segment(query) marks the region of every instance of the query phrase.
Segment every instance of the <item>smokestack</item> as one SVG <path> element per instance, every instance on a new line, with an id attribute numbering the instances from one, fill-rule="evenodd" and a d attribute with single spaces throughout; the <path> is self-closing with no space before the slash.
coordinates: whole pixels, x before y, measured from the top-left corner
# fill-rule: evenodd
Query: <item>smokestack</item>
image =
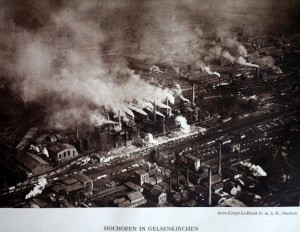
<path id="1" fill-rule="evenodd" d="M 179 170 L 177 170 L 177 190 L 178 192 L 180 187 L 179 176 Z"/>
<path id="2" fill-rule="evenodd" d="M 187 166 L 186 175 L 186 185 L 189 186 L 189 169 Z"/>
<path id="3" fill-rule="evenodd" d="M 259 68 L 256 68 L 256 79 L 259 79 Z"/>
<path id="4" fill-rule="evenodd" d="M 137 135 L 136 136 L 138 141 L 140 138 L 140 130 L 141 129 L 137 128 Z"/>
<path id="5" fill-rule="evenodd" d="M 76 129 L 76 138 L 78 141 L 79 137 L 78 128 L 77 121 L 75 121 Z"/>
<path id="6" fill-rule="evenodd" d="M 88 138 L 84 139 L 83 144 L 83 149 L 85 150 L 89 150 L 91 146 L 90 145 L 90 140 L 91 139 Z"/>
<path id="7" fill-rule="evenodd" d="M 121 121 L 120 110 L 118 110 L 118 120 L 120 131 L 121 129 Z"/>
<path id="8" fill-rule="evenodd" d="M 169 106 L 169 101 L 167 97 L 166 101 L 166 105 Z M 167 107 L 167 114 L 168 116 L 172 113 L 169 113 L 169 109 Z"/>
<path id="9" fill-rule="evenodd" d="M 209 167 L 208 170 L 208 206 L 211 206 L 211 202 L 212 198 L 211 200 L 212 190 L 212 176 L 211 167 Z"/>
<path id="10" fill-rule="evenodd" d="M 166 136 L 166 129 L 165 122 L 162 123 L 163 131 L 163 135 Z"/>
<path id="11" fill-rule="evenodd" d="M 199 119 L 199 110 L 197 106 L 195 109 L 195 121 L 198 121 Z"/>
<path id="12" fill-rule="evenodd" d="M 126 141 L 129 141 L 129 133 L 130 132 L 126 131 Z"/>
<path id="13" fill-rule="evenodd" d="M 192 92 L 192 103 L 195 104 L 195 83 L 193 83 Z"/>
<path id="14" fill-rule="evenodd" d="M 218 174 L 221 175 L 221 171 L 222 161 L 222 145 L 220 142 L 219 147 L 218 162 Z"/>
<path id="15" fill-rule="evenodd" d="M 77 139 L 77 142 L 78 150 L 80 153 L 83 152 L 83 143 L 82 139 Z"/>
<path id="16" fill-rule="evenodd" d="M 178 152 L 175 152 L 176 162 L 177 168 L 179 168 L 180 159 L 179 154 Z"/>
<path id="17" fill-rule="evenodd" d="M 122 145 L 122 137 L 121 133 L 118 133 L 118 147 L 121 147 Z"/>
<path id="18" fill-rule="evenodd" d="M 154 120 L 156 123 L 156 104 L 154 100 L 154 113 L 153 111 L 154 115 Z"/>
<path id="19" fill-rule="evenodd" d="M 172 191 L 172 179 L 171 174 L 172 174 L 170 171 L 169 176 L 169 190 L 170 194 Z"/>

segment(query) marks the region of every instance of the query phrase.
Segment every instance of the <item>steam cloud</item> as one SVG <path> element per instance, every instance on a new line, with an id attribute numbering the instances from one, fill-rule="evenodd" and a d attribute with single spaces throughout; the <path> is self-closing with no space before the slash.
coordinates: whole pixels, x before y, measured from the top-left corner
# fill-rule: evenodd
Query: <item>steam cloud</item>
<path id="1" fill-rule="evenodd" d="M 159 142 L 154 139 L 152 134 L 150 133 L 148 133 L 148 139 L 149 143 L 153 144 L 157 144 Z"/>
<path id="2" fill-rule="evenodd" d="M 190 125 L 187 124 L 187 121 L 185 117 L 181 116 L 177 116 L 175 119 L 176 122 L 180 123 L 181 128 L 180 128 L 182 132 L 186 134 L 190 133 Z"/>
<path id="3" fill-rule="evenodd" d="M 211 39 L 205 24 L 217 16 L 232 26 L 231 21 L 237 22 L 234 17 L 241 17 L 237 15 L 228 14 L 233 6 L 238 9 L 255 7 L 258 2 L 254 0 L 237 2 L 229 0 L 222 4 L 217 0 L 207 1 L 178 1 L 174 0 L 158 1 L 123 1 L 119 0 L 109 1 L 49 0 L 8 1 L 0 0 L 0 26 L 1 30 L 0 47 L 0 69 L 12 83 L 10 87 L 26 104 L 31 102 L 42 103 L 46 108 L 46 121 L 50 127 L 63 128 L 71 126 L 74 122 L 99 124 L 109 122 L 106 115 L 108 111 L 112 111 L 117 116 L 119 109 L 123 122 L 134 118 L 134 112 L 145 115 L 144 107 L 151 107 L 154 100 L 158 106 L 168 108 L 164 103 L 168 97 L 169 102 L 174 102 L 168 91 L 148 84 L 130 70 L 124 58 L 115 55 L 126 54 L 133 55 L 144 54 L 154 60 L 178 59 L 198 67 L 208 67 L 205 63 L 219 57 L 223 57 L 233 63 L 239 63 L 243 65 L 252 65 L 244 60 L 248 53 L 235 37 L 219 32 Z M 211 23 L 210 28 L 216 31 L 226 31 L 226 23 L 222 23 L 219 28 Z M 284 7 L 291 17 L 296 15 L 291 4 L 285 4 Z M 267 0 L 262 9 L 268 11 L 274 0 Z M 159 72 L 159 68 L 153 67 L 153 71 Z M 213 75 L 219 74 L 206 69 Z M 222 42 L 217 44 L 217 39 Z"/>
<path id="4" fill-rule="evenodd" d="M 43 178 L 38 179 L 38 183 L 35 185 L 34 189 L 29 192 L 25 197 L 25 199 L 28 199 L 34 197 L 39 194 L 41 194 L 47 184 L 47 182 L 46 178 L 42 177 Z"/>
<path id="5" fill-rule="evenodd" d="M 249 168 L 249 170 L 251 170 L 254 176 L 267 176 L 267 173 L 258 165 L 253 164 L 250 162 L 240 162 L 240 164 L 244 166 Z"/>

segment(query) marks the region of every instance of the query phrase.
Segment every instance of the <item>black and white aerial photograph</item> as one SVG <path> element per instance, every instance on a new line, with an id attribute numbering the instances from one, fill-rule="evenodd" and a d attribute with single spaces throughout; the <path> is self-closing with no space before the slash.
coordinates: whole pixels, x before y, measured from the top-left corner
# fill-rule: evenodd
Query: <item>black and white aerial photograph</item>
<path id="1" fill-rule="evenodd" d="M 88 208 L 109 207 L 132 208 L 163 207 L 282 207 L 299 206 L 300 202 L 300 25 L 300 2 L 296 0 L 282 1 L 272 0 L 36 0 L 0 0 L 0 208 Z"/>

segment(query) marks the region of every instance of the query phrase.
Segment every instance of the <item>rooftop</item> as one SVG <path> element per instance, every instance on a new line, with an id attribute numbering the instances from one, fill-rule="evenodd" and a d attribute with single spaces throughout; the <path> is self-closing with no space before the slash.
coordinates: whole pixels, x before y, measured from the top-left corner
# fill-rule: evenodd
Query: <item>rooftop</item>
<path id="1" fill-rule="evenodd" d="M 144 197 L 140 191 L 134 191 L 136 192 L 127 193 L 127 196 L 131 203 L 132 202 L 138 200 L 142 198 L 144 198 Z"/>
<path id="2" fill-rule="evenodd" d="M 57 143 L 53 145 L 48 148 L 51 152 L 56 154 L 66 149 L 75 149 L 75 147 L 69 144 L 65 143 L 57 142 L 59 143 Z"/>
<path id="3" fill-rule="evenodd" d="M 144 170 L 142 169 L 141 169 L 137 170 L 134 172 L 139 175 L 143 175 L 148 173 Z"/>
<path id="4" fill-rule="evenodd" d="M 20 156 L 18 156 L 18 161 L 27 169 L 31 171 L 35 169 L 38 165 L 48 165 L 50 169 L 51 165 L 50 164 L 38 156 L 29 152 L 28 152 L 26 153 L 25 153 Z"/>
<path id="5" fill-rule="evenodd" d="M 144 188 L 140 186 L 136 184 L 135 184 L 132 182 L 126 182 L 124 185 L 136 191 L 142 191 L 143 189 Z"/>
<path id="6" fill-rule="evenodd" d="M 200 158 L 194 156 L 190 154 L 187 154 L 183 155 L 187 158 L 188 158 L 194 161 L 200 161 Z"/>
<path id="7" fill-rule="evenodd" d="M 84 183 L 91 180 L 89 177 L 82 173 L 77 173 L 74 175 L 74 179 L 75 178 L 82 183 Z"/>
<path id="8" fill-rule="evenodd" d="M 159 197 L 161 194 L 165 194 L 165 192 L 157 188 L 153 188 L 150 192 L 150 196 L 151 195 L 155 197 Z"/>

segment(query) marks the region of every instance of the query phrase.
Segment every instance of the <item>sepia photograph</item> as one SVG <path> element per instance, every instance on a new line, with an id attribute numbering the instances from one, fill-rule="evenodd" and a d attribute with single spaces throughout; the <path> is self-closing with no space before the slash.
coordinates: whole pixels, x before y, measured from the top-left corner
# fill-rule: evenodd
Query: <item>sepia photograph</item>
<path id="1" fill-rule="evenodd" d="M 269 0 L 185 0 L 14 0 L 0 1 L 0 208 L 9 208 L 55 208 L 143 208 L 193 208 L 208 210 L 212 207 L 223 209 L 227 207 L 259 207 L 300 207 L 300 110 L 299 106 L 300 96 L 300 2 L 296 0 L 285 1 Z M 181 228 L 148 227 L 148 231 L 201 231 L 194 223 Z M 143 231 L 142 227 L 123 230 L 112 225 L 107 225 L 97 231 Z M 290 211 L 278 211 L 280 215 L 293 215 L 298 213 Z M 225 214 L 232 212 L 226 208 Z"/>

